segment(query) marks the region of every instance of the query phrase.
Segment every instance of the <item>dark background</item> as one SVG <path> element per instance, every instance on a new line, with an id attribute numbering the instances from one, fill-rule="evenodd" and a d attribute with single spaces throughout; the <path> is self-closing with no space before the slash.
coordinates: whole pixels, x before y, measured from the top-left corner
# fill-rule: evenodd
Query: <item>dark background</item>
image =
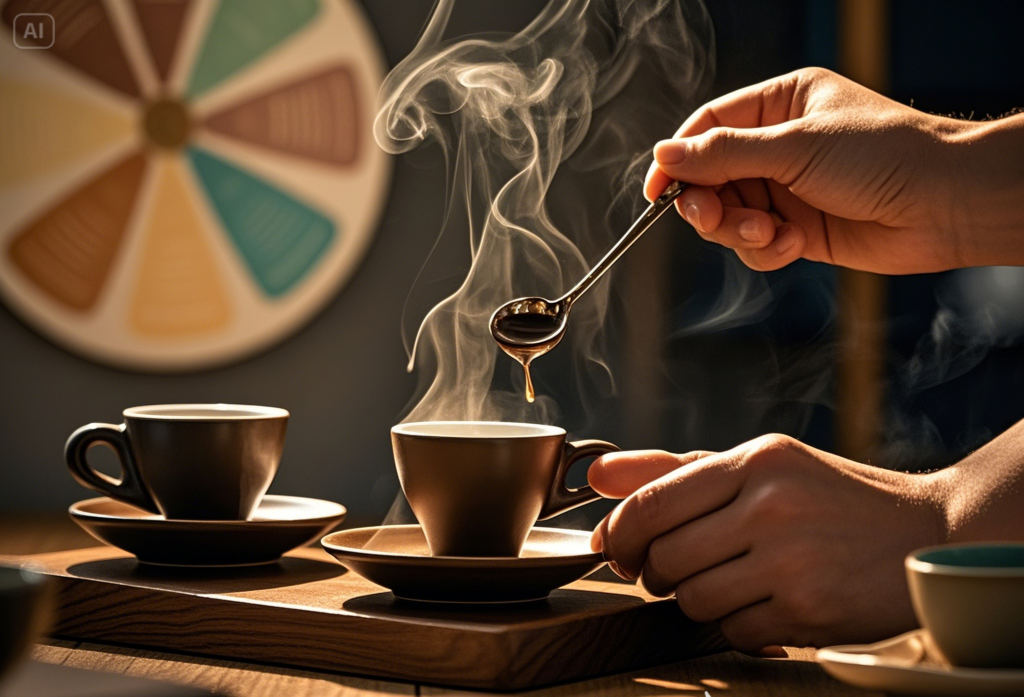
<path id="1" fill-rule="evenodd" d="M 380 522 L 398 492 L 387 429 L 402 418 L 417 378 L 405 372 L 406 357 L 401 342 L 402 306 L 441 225 L 445 193 L 443 161 L 435 148 L 396 158 L 391 196 L 372 249 L 352 281 L 324 311 L 295 336 L 263 354 L 223 369 L 173 376 L 129 373 L 98 365 L 64 352 L 0 307 L 0 511 L 56 511 L 88 495 L 68 477 L 62 458 L 63 442 L 76 427 L 91 421 L 120 422 L 120 410 L 133 405 L 174 402 L 234 402 L 278 405 L 292 411 L 286 452 L 272 493 L 314 496 L 340 501 L 350 507 L 352 522 Z M 832 378 L 835 276 L 832 269 L 802 262 L 766 277 L 773 298 L 766 312 L 738 326 L 695 333 L 687 329 L 714 309 L 728 274 L 745 274 L 728 255 L 701 240 L 678 219 L 663 221 L 651 234 L 671 236 L 672 276 L 667 338 L 650 359 L 662 361 L 647 409 L 658 414 L 661 428 L 642 443 L 627 429 L 623 401 L 610 392 L 583 408 L 566 397 L 564 420 L 575 436 L 611 438 L 626 447 L 658 447 L 674 450 L 727 448 L 767 431 L 785 431 L 823 449 L 833 446 Z M 890 431 L 892 461 L 879 464 L 915 468 L 946 465 L 1023 417 L 1024 360 L 1012 332 L 991 349 L 977 350 L 977 366 L 934 387 L 907 389 L 907 367 L 930 330 L 942 291 L 957 279 L 949 274 L 894 278 L 888 282 L 888 423 L 908 425 Z M 984 118 L 1024 106 L 1024 71 L 1016 33 L 1024 20 L 1023 3 L 994 1 L 891 1 L 891 97 L 926 111 Z M 829 0 L 706 0 L 716 30 L 718 75 L 709 97 L 807 65 L 836 66 L 836 6 Z M 391 66 L 413 46 L 432 5 L 429 0 L 366 0 L 365 6 Z M 449 35 L 519 30 L 544 6 L 540 0 L 481 2 L 462 0 L 449 26 Z M 416 293 L 427 307 L 458 285 L 467 270 L 468 252 L 457 230 L 445 237 Z M 625 285 L 614 280 L 613 307 L 608 323 L 611 368 L 620 370 L 622 310 L 630 305 Z M 538 377 L 538 388 L 562 398 L 560 378 L 573 357 L 555 352 Z M 671 129 L 649 133 L 651 144 L 671 134 Z M 412 329 L 420 317 L 414 312 L 404 320 Z"/>

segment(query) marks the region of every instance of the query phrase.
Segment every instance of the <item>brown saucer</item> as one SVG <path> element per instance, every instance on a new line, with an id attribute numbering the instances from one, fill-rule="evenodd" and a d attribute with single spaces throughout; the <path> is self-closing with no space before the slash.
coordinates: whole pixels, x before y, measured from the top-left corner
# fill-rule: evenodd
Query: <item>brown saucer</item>
<path id="1" fill-rule="evenodd" d="M 134 554 L 140 563 L 175 566 L 206 567 L 245 566 L 275 562 L 284 553 L 315 540 L 339 524 L 346 515 L 346 508 L 333 502 L 290 496 L 266 495 L 249 521 L 204 521 L 168 519 L 106 497 L 95 498 L 73 504 L 68 510 L 71 518 L 97 539 Z"/>
<path id="2" fill-rule="evenodd" d="M 590 551 L 590 532 L 544 528 L 532 528 L 520 557 L 431 557 L 421 526 L 401 525 L 344 530 L 327 535 L 321 542 L 324 548 L 348 568 L 374 583 L 390 589 L 396 598 L 424 602 L 471 603 L 503 603 L 542 600 L 553 590 L 588 575 L 604 563 L 603 554 Z"/>

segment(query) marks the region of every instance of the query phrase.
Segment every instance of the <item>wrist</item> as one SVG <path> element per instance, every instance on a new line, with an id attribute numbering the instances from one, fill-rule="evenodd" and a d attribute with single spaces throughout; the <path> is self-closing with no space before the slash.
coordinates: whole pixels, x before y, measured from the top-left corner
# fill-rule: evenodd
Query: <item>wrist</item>
<path id="1" fill-rule="evenodd" d="M 925 474 L 909 475 L 917 480 L 920 497 L 932 512 L 936 522 L 936 544 L 944 544 L 953 542 L 958 528 L 959 511 L 956 498 L 957 486 L 957 479 L 960 473 L 955 466 Z"/>
<path id="2" fill-rule="evenodd" d="M 959 266 L 1010 265 L 1024 265 L 1024 113 L 1013 116 L 985 122 L 961 122 L 961 127 L 947 129 L 941 137 L 948 145 L 949 159 L 945 162 L 952 185 L 949 193 L 953 198 L 952 237 L 956 242 Z"/>

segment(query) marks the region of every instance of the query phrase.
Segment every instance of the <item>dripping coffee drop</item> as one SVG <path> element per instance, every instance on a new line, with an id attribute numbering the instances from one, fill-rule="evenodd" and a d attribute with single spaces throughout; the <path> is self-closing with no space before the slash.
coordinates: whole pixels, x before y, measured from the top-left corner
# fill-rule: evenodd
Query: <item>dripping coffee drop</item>
<path id="1" fill-rule="evenodd" d="M 557 309 L 538 299 L 524 299 L 523 301 L 504 306 L 495 313 L 491 320 L 491 333 L 501 349 L 520 363 L 524 369 L 526 386 L 525 395 L 528 402 L 532 403 L 536 399 L 529 368 L 531 361 L 538 356 L 550 351 L 561 339 L 565 330 L 564 316 L 557 313 Z"/>

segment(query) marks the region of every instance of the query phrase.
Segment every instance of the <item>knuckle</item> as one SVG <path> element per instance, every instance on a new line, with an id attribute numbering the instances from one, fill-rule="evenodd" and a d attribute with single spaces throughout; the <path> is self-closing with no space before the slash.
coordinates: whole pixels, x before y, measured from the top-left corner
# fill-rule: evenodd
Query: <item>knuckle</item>
<path id="1" fill-rule="evenodd" d="M 721 634 L 728 644 L 735 649 L 742 651 L 754 651 L 762 648 L 761 642 L 757 642 L 752 635 L 749 628 L 742 615 L 734 615 L 722 619 L 719 623 L 719 629 Z"/>
<path id="2" fill-rule="evenodd" d="M 830 80 L 835 76 L 834 72 L 825 68 L 813 66 L 814 67 L 805 67 L 792 72 L 791 75 L 795 78 L 798 83 L 810 84 L 821 83 Z"/>
<path id="3" fill-rule="evenodd" d="M 790 487 L 782 483 L 773 481 L 767 481 L 756 488 L 749 496 L 748 507 L 747 511 L 751 524 L 773 528 L 784 522 L 796 518 L 800 512 L 800 507 L 799 503 L 792 494 Z"/>
<path id="4" fill-rule="evenodd" d="M 719 618 L 713 610 L 709 599 L 698 583 L 688 582 L 679 585 L 676 589 L 676 601 L 683 613 L 692 620 L 699 622 L 710 622 Z"/>
<path id="5" fill-rule="evenodd" d="M 784 467 L 792 460 L 792 455 L 805 451 L 805 446 L 797 440 L 784 434 L 773 433 L 759 437 L 750 442 L 743 457 L 743 461 L 746 466 L 760 469 Z"/>
<path id="6" fill-rule="evenodd" d="M 782 451 L 794 449 L 801 446 L 800 442 L 788 435 L 777 433 L 772 433 L 761 436 L 753 441 L 757 449 L 767 451 Z"/>
<path id="7" fill-rule="evenodd" d="M 705 135 L 703 146 L 707 155 L 712 158 L 719 161 L 723 161 L 728 159 L 733 141 L 734 141 L 732 128 L 719 126 L 708 130 Z"/>
<path id="8" fill-rule="evenodd" d="M 669 511 L 671 504 L 664 487 L 656 484 L 645 487 L 637 492 L 631 500 L 630 512 L 636 518 L 636 522 L 644 532 L 650 533 L 658 530 L 659 523 Z"/>
<path id="9" fill-rule="evenodd" d="M 671 552 L 666 549 L 666 544 L 660 539 L 651 544 L 642 573 L 641 578 L 643 585 L 653 596 L 666 596 L 671 594 L 673 586 L 672 577 L 672 563 Z"/>
<path id="10" fill-rule="evenodd" d="M 748 469 L 750 479 L 743 493 L 747 514 L 755 524 L 779 523 L 799 517 L 807 504 L 807 495 L 802 486 L 800 477 L 794 477 L 799 471 L 803 460 L 799 456 L 807 447 L 791 437 L 779 434 L 770 434 L 752 441 L 742 460 L 742 466 Z"/>

